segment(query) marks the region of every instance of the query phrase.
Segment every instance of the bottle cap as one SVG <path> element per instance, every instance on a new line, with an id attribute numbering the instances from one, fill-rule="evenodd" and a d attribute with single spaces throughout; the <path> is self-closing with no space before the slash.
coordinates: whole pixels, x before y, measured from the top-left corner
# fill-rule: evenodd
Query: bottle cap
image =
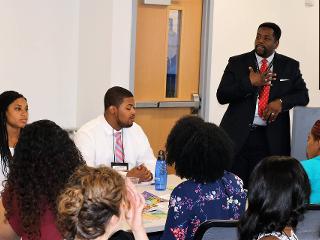
<path id="1" fill-rule="evenodd" d="M 159 150 L 158 155 L 158 160 L 165 160 L 165 152 L 163 150 Z"/>

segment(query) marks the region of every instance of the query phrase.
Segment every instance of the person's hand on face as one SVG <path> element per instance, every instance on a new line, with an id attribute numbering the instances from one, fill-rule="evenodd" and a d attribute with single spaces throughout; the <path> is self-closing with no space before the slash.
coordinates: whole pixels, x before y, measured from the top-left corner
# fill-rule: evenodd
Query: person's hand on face
<path id="1" fill-rule="evenodd" d="M 153 176 L 151 172 L 142 164 L 129 170 L 126 176 L 129 177 L 137 177 L 139 178 L 139 182 L 144 182 L 151 181 L 153 178 Z"/>
<path id="2" fill-rule="evenodd" d="M 126 183 L 128 204 L 125 217 L 128 224 L 132 230 L 133 232 L 142 230 L 143 229 L 142 218 L 142 212 L 145 204 L 145 200 L 143 196 L 138 192 L 137 191 L 135 187 L 131 182 L 130 180 L 126 179 Z"/>

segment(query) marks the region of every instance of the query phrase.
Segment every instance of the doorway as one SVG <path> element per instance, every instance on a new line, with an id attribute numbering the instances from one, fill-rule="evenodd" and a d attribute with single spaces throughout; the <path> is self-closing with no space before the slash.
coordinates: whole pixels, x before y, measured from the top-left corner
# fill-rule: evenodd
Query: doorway
<path id="1" fill-rule="evenodd" d="M 202 44 L 208 42 L 208 29 L 204 29 L 204 21 L 209 18 L 207 10 L 211 1 L 199 0 L 182 0 L 172 1 L 171 5 L 164 6 L 144 4 L 142 0 L 137 0 L 135 49 L 134 66 L 134 93 L 137 106 L 136 122 L 142 127 L 148 138 L 156 157 L 158 151 L 165 148 L 166 139 L 171 129 L 177 120 L 185 115 L 198 114 L 205 109 L 201 108 L 199 112 L 200 99 L 199 94 L 202 98 L 202 106 L 204 103 L 205 95 L 208 90 L 206 83 L 203 79 L 208 80 L 209 71 L 205 69 L 207 58 L 211 59 L 207 55 L 208 48 Z"/>

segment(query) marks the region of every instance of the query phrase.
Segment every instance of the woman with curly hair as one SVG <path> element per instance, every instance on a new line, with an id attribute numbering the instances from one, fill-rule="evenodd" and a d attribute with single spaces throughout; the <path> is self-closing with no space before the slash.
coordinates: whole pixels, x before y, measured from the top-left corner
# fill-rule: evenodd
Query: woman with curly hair
<path id="1" fill-rule="evenodd" d="M 310 187 L 308 177 L 299 161 L 291 157 L 272 156 L 264 159 L 256 166 L 250 177 L 248 192 L 248 208 L 240 221 L 238 232 L 241 240 L 298 240 L 298 237 L 294 234 L 294 230 L 301 219 L 308 203 L 309 203 Z"/>
<path id="2" fill-rule="evenodd" d="M 171 194 L 170 198 L 168 214 L 163 235 L 161 239 L 167 240 L 180 239 L 178 240 L 193 239 L 195 233 L 200 224 L 205 221 L 211 219 L 239 219 L 245 209 L 246 193 L 242 185 L 242 180 L 235 175 L 227 171 L 231 165 L 232 153 L 232 143 L 225 132 L 220 128 L 212 123 L 208 123 L 197 117 L 189 116 L 179 120 L 169 134 L 166 145 L 167 161 L 169 165 L 174 165 L 176 173 L 179 177 L 188 179 L 176 187 Z"/>
<path id="3" fill-rule="evenodd" d="M 0 203 L 0 239 L 16 239 L 20 237 L 24 240 L 60 240 L 61 236 L 56 226 L 55 221 L 57 211 L 56 200 L 59 193 L 64 189 L 65 185 L 75 169 L 84 163 L 82 156 L 72 140 L 69 138 L 68 133 L 53 122 L 48 120 L 40 120 L 26 126 L 21 134 L 15 149 L 14 160 L 9 162 L 9 169 L 10 169 Z"/>
<path id="4" fill-rule="evenodd" d="M 24 128 L 28 120 L 28 106 L 27 101 L 25 97 L 19 93 L 14 91 L 4 91 L 0 96 L 0 161 L 0 193 L 3 188 L 3 181 L 5 180 L 8 173 L 8 168 L 9 162 L 12 158 L 15 146 L 16 146 L 22 128 Z"/>
<path id="5" fill-rule="evenodd" d="M 133 234 L 137 240 L 143 240 L 148 239 L 142 224 L 142 212 L 144 205 L 144 199 L 142 195 L 138 193 L 130 181 L 126 181 L 119 173 L 112 169 L 107 167 L 103 167 L 95 168 L 86 166 L 82 166 L 73 174 L 68 183 L 66 188 L 58 198 L 58 223 L 65 240 L 109 239 L 132 240 L 131 235 L 123 231 L 118 231 L 122 220 L 126 219 L 132 230 Z"/>

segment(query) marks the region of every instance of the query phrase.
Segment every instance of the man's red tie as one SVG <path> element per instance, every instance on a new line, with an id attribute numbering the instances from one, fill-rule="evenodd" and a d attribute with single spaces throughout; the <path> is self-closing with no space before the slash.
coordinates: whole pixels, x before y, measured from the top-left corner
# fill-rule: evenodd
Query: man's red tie
<path id="1" fill-rule="evenodd" d="M 259 94 L 258 111 L 259 116 L 261 117 L 263 116 L 263 112 L 265 109 L 268 103 L 270 90 L 270 85 L 264 85 L 260 91 Z M 267 59 L 262 59 L 262 64 L 260 68 L 260 73 L 262 73 L 266 72 L 268 66 L 268 62 Z"/>

